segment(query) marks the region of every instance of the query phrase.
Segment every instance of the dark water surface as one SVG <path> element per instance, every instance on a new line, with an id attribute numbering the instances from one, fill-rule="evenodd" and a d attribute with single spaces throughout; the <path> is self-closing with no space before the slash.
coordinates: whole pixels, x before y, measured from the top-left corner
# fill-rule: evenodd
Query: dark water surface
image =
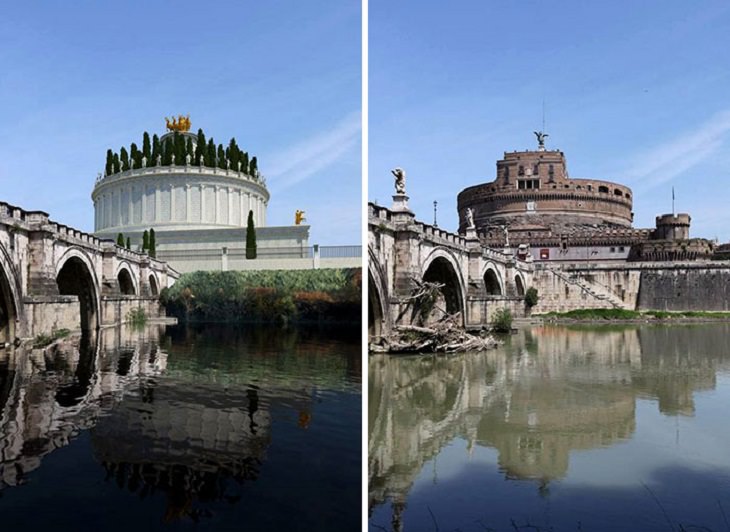
<path id="1" fill-rule="evenodd" d="M 4 530 L 336 530 L 359 530 L 361 515 L 361 349 L 358 329 L 331 330 L 210 327 L 195 329 L 157 326 L 140 332 L 127 328 L 103 331 L 90 345 L 51 352 L 0 352 L 0 527 Z"/>
<path id="2" fill-rule="evenodd" d="M 539 531 L 698 530 L 730 531 L 730 324 L 626 327 L 539 327 L 521 332 L 496 351 L 448 356 L 371 356 L 369 362 L 369 494 L 370 530 L 448 531 L 521 530 Z"/>

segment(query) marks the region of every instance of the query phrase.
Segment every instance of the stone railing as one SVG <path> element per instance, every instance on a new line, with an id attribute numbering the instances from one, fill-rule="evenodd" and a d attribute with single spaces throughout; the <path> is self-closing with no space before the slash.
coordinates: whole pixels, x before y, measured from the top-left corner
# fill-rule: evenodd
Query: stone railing
<path id="1" fill-rule="evenodd" d="M 462 235 L 448 231 L 426 223 L 414 220 L 411 226 L 413 229 L 423 234 L 425 239 L 434 240 L 438 240 L 444 243 L 452 244 L 457 246 L 466 247 L 466 239 Z M 369 224 L 376 225 L 381 222 L 392 222 L 394 212 L 388 208 L 376 205 L 373 203 L 368 203 L 368 220 Z"/>
<path id="2" fill-rule="evenodd" d="M 99 175 L 96 180 L 95 186 L 97 186 L 133 177 L 168 174 L 191 173 L 206 175 L 225 176 L 240 179 L 254 183 L 266 188 L 266 180 L 264 176 L 258 172 L 254 176 L 232 169 L 223 169 L 216 167 L 201 166 L 200 165 L 177 165 L 157 166 L 129 169 L 117 173 L 104 176 Z"/>

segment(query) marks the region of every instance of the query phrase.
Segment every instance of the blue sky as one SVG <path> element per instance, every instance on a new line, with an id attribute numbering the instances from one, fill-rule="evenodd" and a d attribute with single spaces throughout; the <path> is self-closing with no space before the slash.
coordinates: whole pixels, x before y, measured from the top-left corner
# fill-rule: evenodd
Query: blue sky
<path id="1" fill-rule="evenodd" d="M 724 1 L 691 2 L 671 0 L 606 2 L 523 0 L 390 2 L 371 0 L 369 6 L 369 199 L 390 206 L 393 189 L 390 169 L 400 166 L 406 169 L 411 207 L 422 221 L 433 222 L 433 200 L 439 202 L 439 226 L 457 229 L 456 195 L 464 187 L 493 180 L 497 161 L 507 151 L 536 148 L 533 131 L 541 128 L 543 99 L 546 111 L 547 147 L 565 151 L 571 176 L 617 181 L 634 188 L 635 227 L 653 227 L 656 214 L 671 212 L 671 189 L 676 187 L 676 210 L 692 214 L 691 235 L 730 241 L 730 3 Z"/>
<path id="2" fill-rule="evenodd" d="M 361 9 L 360 0 L 316 1 L 279 0 L 268 2 L 190 2 L 64 2 L 60 1 L 5 3 L 0 21 L 0 199 L 27 209 L 48 211 L 54 220 L 88 231 L 93 231 L 93 206 L 90 197 L 97 172 L 103 171 L 106 150 L 141 142 L 142 132 L 164 133 L 164 116 L 190 113 L 193 131 L 202 126 L 207 136 L 225 144 L 233 136 L 242 148 L 257 156 L 271 193 L 267 225 L 292 225 L 295 209 L 305 209 L 311 227 L 310 242 L 325 245 L 360 243 L 361 165 Z"/>

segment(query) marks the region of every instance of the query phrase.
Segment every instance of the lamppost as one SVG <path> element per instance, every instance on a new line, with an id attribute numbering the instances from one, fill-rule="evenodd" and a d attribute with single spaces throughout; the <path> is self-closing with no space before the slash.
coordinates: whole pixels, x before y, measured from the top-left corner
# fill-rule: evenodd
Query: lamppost
<path id="1" fill-rule="evenodd" d="M 433 222 L 434 227 L 438 227 L 437 220 L 437 201 L 435 200 L 433 201 L 434 211 L 434 224 Z"/>

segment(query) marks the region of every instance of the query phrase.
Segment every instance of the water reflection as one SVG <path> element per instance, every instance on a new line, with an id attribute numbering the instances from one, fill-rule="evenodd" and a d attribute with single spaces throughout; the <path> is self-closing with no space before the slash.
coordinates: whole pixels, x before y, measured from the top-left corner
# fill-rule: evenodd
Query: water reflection
<path id="1" fill-rule="evenodd" d="M 330 486 L 318 486 L 316 476 L 327 466 L 341 465 L 341 458 L 348 460 L 342 471 L 349 488 L 317 504 L 322 505 L 321 518 L 337 529 L 360 519 L 352 509 L 359 499 L 359 469 L 355 478 L 348 462 L 359 455 L 359 434 L 349 426 L 359 427 L 360 368 L 359 346 L 350 338 L 327 337 L 316 331 L 214 328 L 200 329 L 171 328 L 166 335 L 164 325 L 141 330 L 125 327 L 100 331 L 97 338 L 84 338 L 80 344 L 40 350 L 0 351 L 0 495 L 12 490 L 12 496 L 28 504 L 33 491 L 9 489 L 24 484 L 39 486 L 37 471 L 47 470 L 44 479 L 55 473 L 44 466 L 59 449 L 88 447 L 91 463 L 78 465 L 80 476 L 88 474 L 93 481 L 79 489 L 101 492 L 110 507 L 117 507 L 124 499 L 108 491 L 109 486 L 142 500 L 156 499 L 160 522 L 170 524 L 184 520 L 219 519 L 214 528 L 239 521 L 243 516 L 221 517 L 221 507 L 239 506 L 246 488 L 262 478 L 262 468 L 268 467 L 268 482 L 287 482 L 285 476 L 299 473 L 289 464 L 291 453 L 317 448 L 310 456 L 313 464 L 304 464 L 296 481 L 303 486 L 311 479 L 310 493 L 328 493 Z M 351 509 L 329 508 L 344 499 L 352 499 Z M 325 431 L 338 450 L 316 440 Z M 262 506 L 269 494 L 248 491 Z M 319 517 L 303 516 L 299 526 L 308 527 Z M 340 423 L 339 415 L 355 418 L 353 423 Z M 64 485 L 60 474 L 47 482 Z M 137 512 L 145 509 L 129 507 L 130 521 Z M 282 449 L 273 445 L 275 432 Z M 290 491 L 288 487 L 280 490 L 283 497 Z M 7 500 L 2 513 L 8 516 Z M 270 464 L 269 452 L 277 456 Z"/>
<path id="2" fill-rule="evenodd" d="M 140 332 L 127 327 L 99 332 L 99 336 L 83 337 L 78 344 L 58 344 L 45 350 L 20 349 L 0 352 L 0 489 L 24 483 L 27 474 L 38 468 L 46 455 L 59 448 L 66 446 L 79 431 L 93 427 L 102 413 L 109 410 L 123 397 L 126 384 L 137 376 L 158 374 L 165 368 L 166 354 L 159 352 L 156 340 L 165 327 L 157 326 Z"/>
<path id="3" fill-rule="evenodd" d="M 470 454 L 477 447 L 496 449 L 498 468 L 506 480 L 528 480 L 545 496 L 551 482 L 568 476 L 572 452 L 616 445 L 631 438 L 637 429 L 637 399 L 655 400 L 663 416 L 693 416 L 695 409 L 694 396 L 698 391 L 715 389 L 718 369 L 730 366 L 730 355 L 726 347 L 730 326 L 724 324 L 708 326 L 656 327 L 540 327 L 522 331 L 502 348 L 491 352 L 441 356 L 400 357 L 381 355 L 369 357 L 369 494 L 371 511 L 388 500 L 391 505 L 391 521 L 394 531 L 403 528 L 402 514 L 415 480 L 425 466 L 456 438 L 465 440 Z"/>

